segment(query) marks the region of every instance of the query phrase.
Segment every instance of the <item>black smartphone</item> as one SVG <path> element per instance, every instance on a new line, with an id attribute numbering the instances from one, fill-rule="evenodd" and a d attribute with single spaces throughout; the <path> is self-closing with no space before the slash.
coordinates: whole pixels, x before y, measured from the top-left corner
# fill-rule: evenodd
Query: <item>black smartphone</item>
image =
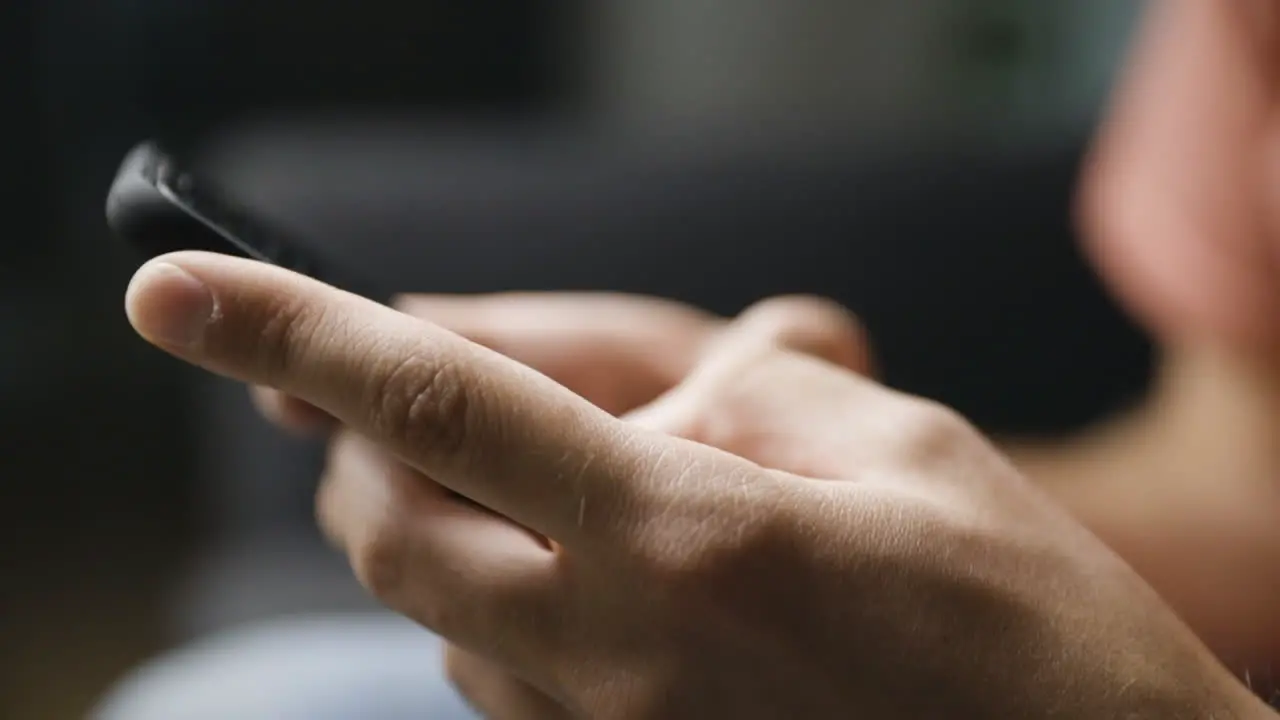
<path id="1" fill-rule="evenodd" d="M 147 142 L 136 147 L 125 157 L 109 192 L 106 205 L 107 222 L 112 231 L 148 259 L 174 251 L 195 250 L 222 253 L 277 265 L 384 304 L 389 303 L 392 295 L 320 256 L 303 242 L 229 201 L 226 194 L 205 179 L 200 178 L 155 143 Z"/>

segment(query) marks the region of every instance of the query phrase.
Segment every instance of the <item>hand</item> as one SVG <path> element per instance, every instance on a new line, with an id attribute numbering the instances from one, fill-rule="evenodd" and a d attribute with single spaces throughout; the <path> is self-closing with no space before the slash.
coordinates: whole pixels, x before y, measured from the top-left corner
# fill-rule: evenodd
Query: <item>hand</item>
<path id="1" fill-rule="evenodd" d="M 817 450 L 805 456 L 820 479 L 774 470 L 720 450 L 614 418 L 543 375 L 439 328 L 275 268 L 230 258 L 184 252 L 147 265 L 131 285 L 126 307 L 139 334 L 178 357 L 228 377 L 269 386 L 312 404 L 354 431 L 340 456 L 361 466 L 331 470 L 321 504 L 323 523 L 346 550 L 360 579 L 383 601 L 541 692 L 573 717 L 990 717 L 1241 717 L 1265 713 L 1124 564 L 1032 488 L 962 421 L 941 408 L 896 394 L 814 359 L 765 346 L 750 362 L 706 371 L 703 386 L 782 409 L 794 398 L 819 398 L 827 418 L 821 426 L 787 423 L 777 432 L 814 434 Z M 703 422 L 679 390 L 653 424 L 684 417 L 687 436 L 744 438 L 742 428 Z"/>
<path id="2" fill-rule="evenodd" d="M 649 402 L 676 385 L 726 330 L 727 322 L 688 306 L 651 297 L 580 293 L 550 294 L 535 293 L 472 297 L 409 295 L 394 303 L 399 311 L 437 324 L 546 374 L 601 408 L 617 415 Z M 828 301 L 807 297 L 777 297 L 756 304 L 734 322 L 735 336 L 745 329 L 862 374 L 871 370 L 863 329 L 847 311 Z M 566 712 L 542 692 L 480 657 L 449 644 L 445 660 L 454 684 L 478 707 L 497 717 L 561 717 Z M 304 433 L 333 427 L 332 418 L 310 405 L 269 388 L 254 387 L 253 397 L 266 416 L 284 428 Z M 331 473 L 359 463 L 362 444 L 349 430 L 335 439 Z"/>

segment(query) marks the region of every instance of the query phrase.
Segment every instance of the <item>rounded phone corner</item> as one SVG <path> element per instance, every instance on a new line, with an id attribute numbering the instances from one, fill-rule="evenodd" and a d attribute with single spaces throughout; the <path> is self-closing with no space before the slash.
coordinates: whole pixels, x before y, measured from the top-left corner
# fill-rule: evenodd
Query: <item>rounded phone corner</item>
<path id="1" fill-rule="evenodd" d="M 163 251 L 164 238 L 157 231 L 168 224 L 177 209 L 158 187 L 158 173 L 169 160 L 158 144 L 150 140 L 137 145 L 124 158 L 108 192 L 105 205 L 106 222 L 112 233 L 145 254 L 151 256 Z"/>
<path id="2" fill-rule="evenodd" d="M 158 192 L 155 186 L 155 167 L 163 157 L 155 143 L 145 142 L 134 147 L 122 161 L 109 190 L 106 203 L 106 214 L 108 222 L 114 227 L 121 218 L 122 213 L 126 214 L 139 200 L 144 200 L 154 193 Z"/>

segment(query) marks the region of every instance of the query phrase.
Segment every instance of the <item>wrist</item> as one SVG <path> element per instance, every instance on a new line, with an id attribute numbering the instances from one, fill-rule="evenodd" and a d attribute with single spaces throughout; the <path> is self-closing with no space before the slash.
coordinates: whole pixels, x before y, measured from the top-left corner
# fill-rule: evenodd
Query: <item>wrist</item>
<path id="1" fill-rule="evenodd" d="M 1121 647 L 1104 681 L 1104 688 L 1098 695 L 1116 700 L 1115 705 L 1092 708 L 1081 714 L 1081 719 L 1106 717 L 1163 720 L 1276 720 L 1280 714 L 1231 672 L 1184 623 L 1166 608 L 1153 607 L 1147 617 L 1156 622 Z"/>
<path id="2" fill-rule="evenodd" d="M 1199 716 L 1207 718 L 1231 718 L 1239 720 L 1275 720 L 1280 717 L 1280 708 L 1273 704 L 1267 702 L 1240 683 L 1233 681 L 1234 687 L 1228 689 L 1224 696 L 1225 700 L 1221 704 L 1225 708 L 1218 714 L 1209 713 Z"/>
<path id="3" fill-rule="evenodd" d="M 1242 676 L 1250 669 L 1268 668 L 1280 658 L 1280 620 L 1273 610 L 1280 602 L 1280 504 L 1275 487 L 1280 474 L 1280 372 L 1268 356 L 1252 356 L 1202 345 L 1168 350 L 1147 400 L 1133 411 L 1066 442 L 1033 446 L 1012 444 L 1009 451 L 1017 463 L 1126 560 L 1171 604 L 1231 669 Z"/>

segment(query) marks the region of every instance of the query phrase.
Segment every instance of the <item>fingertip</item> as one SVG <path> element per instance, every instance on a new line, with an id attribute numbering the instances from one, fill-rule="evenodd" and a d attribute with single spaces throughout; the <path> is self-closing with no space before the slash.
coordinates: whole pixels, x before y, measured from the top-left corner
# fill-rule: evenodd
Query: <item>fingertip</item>
<path id="1" fill-rule="evenodd" d="M 202 280 L 184 268 L 163 257 L 143 265 L 134 275 L 125 294 L 125 309 L 129 322 L 140 335 L 156 344 L 179 347 L 188 347 L 198 342 L 210 322 L 217 316 L 217 303 L 214 294 Z"/>
<path id="2" fill-rule="evenodd" d="M 787 349 L 818 357 L 861 374 L 871 374 L 873 364 L 866 330 L 859 318 L 845 307 L 829 299 L 813 296 L 797 295 L 775 297 L 760 302 L 745 311 L 734 324 L 741 335 L 758 340 L 766 340 Z"/>

